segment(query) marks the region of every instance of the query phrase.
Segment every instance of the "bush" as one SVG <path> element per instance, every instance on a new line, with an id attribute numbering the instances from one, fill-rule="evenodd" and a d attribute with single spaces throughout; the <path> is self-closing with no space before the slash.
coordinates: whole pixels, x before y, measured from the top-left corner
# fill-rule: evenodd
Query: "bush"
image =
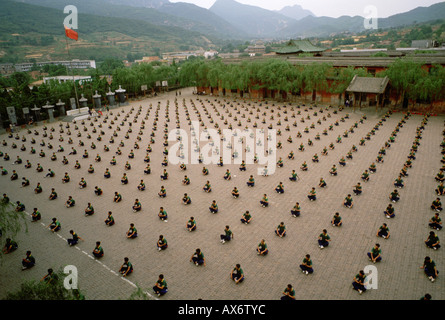
<path id="1" fill-rule="evenodd" d="M 7 293 L 5 300 L 84 300 L 85 298 L 80 292 L 79 290 L 69 290 L 65 289 L 63 282 L 63 273 L 60 271 L 58 271 L 55 276 L 55 280 L 49 283 L 34 280 L 23 282 L 19 291 L 11 293 Z"/>

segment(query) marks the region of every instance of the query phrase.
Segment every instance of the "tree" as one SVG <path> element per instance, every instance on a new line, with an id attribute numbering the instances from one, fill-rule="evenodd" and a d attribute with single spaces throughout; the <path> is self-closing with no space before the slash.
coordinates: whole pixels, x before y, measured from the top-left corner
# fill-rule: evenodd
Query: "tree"
<path id="1" fill-rule="evenodd" d="M 0 202 L 0 232 L 1 238 L 0 236 L 2 248 L 4 247 L 4 243 L 8 237 L 13 238 L 21 231 L 25 228 L 25 232 L 28 231 L 24 212 L 16 212 L 14 205 L 10 202 L 6 203 L 3 201 Z M 3 255 L 3 250 L 0 253 L 0 260 Z"/>
<path id="2" fill-rule="evenodd" d="M 445 68 L 440 65 L 433 65 L 429 73 L 423 71 L 421 78 L 416 82 L 414 86 L 415 98 L 423 101 L 428 102 L 432 105 L 435 101 L 443 99 L 445 96 L 444 92 L 445 88 Z"/>
<path id="3" fill-rule="evenodd" d="M 168 81 L 169 86 L 175 86 L 179 83 L 189 83 L 190 79 L 186 80 L 179 75 L 179 70 L 177 65 L 165 66 L 167 65 L 157 65 L 155 69 L 152 64 L 141 63 L 139 64 L 134 64 L 128 68 L 118 68 L 113 71 L 113 82 L 112 86 L 115 90 L 120 84 L 128 93 L 137 95 L 142 93 L 141 86 L 146 84 L 148 88 L 154 88 L 157 81 Z"/>
<path id="4" fill-rule="evenodd" d="M 146 292 L 148 291 L 143 289 L 137 285 L 135 286 L 137 287 L 134 291 L 130 296 L 128 299 L 129 300 L 150 300 L 151 295 Z"/>
<path id="5" fill-rule="evenodd" d="M 63 281 L 64 276 L 62 271 L 58 271 L 53 278 L 53 280 L 49 283 L 42 281 L 27 281 L 21 284 L 20 290 L 16 292 L 9 292 L 6 296 L 5 300 L 46 300 L 44 301 L 53 300 L 84 300 L 85 298 L 78 289 L 65 289 Z"/>
<path id="6" fill-rule="evenodd" d="M 67 70 L 65 66 L 61 65 L 45 65 L 42 67 L 42 71 L 46 73 L 48 73 L 49 76 L 56 76 L 65 75 L 67 72 Z"/>
<path id="7" fill-rule="evenodd" d="M 416 95 L 416 84 L 419 79 L 424 76 L 424 72 L 425 72 L 422 68 L 422 63 L 414 61 L 410 59 L 406 59 L 398 58 L 391 64 L 389 68 L 384 71 L 384 75 L 387 75 L 390 81 L 391 85 L 398 93 L 397 97 L 396 104 L 397 105 L 399 101 L 409 97 L 410 98 L 414 99 Z"/>
<path id="8" fill-rule="evenodd" d="M 224 72 L 224 67 L 225 67 L 223 63 L 219 58 L 218 60 L 210 61 L 212 62 L 208 63 L 209 67 L 210 67 L 208 73 L 209 84 L 210 86 L 215 88 L 219 88 L 221 84 L 221 79 Z"/>
<path id="9" fill-rule="evenodd" d="M 203 62 L 199 64 L 196 70 L 197 82 L 199 85 L 203 87 L 207 87 L 209 84 L 208 77 L 208 73 L 210 69 L 209 66 L 209 64 L 205 62 Z"/>
<path id="10" fill-rule="evenodd" d="M 227 74 L 227 79 L 230 85 L 231 89 L 236 89 L 240 91 L 241 92 L 248 90 L 248 87 L 250 83 L 248 72 L 246 72 L 248 68 L 249 62 L 245 61 L 242 62 L 242 63 L 234 68 L 231 69 L 233 69 L 233 73 Z"/>
<path id="11" fill-rule="evenodd" d="M 123 68 L 125 67 L 122 61 L 118 59 L 112 58 L 106 58 L 99 66 L 99 73 L 105 75 L 111 75 L 116 69 Z"/>
<path id="12" fill-rule="evenodd" d="M 330 92 L 339 94 L 345 92 L 345 91 L 354 77 L 356 75 L 360 77 L 370 76 L 369 75 L 364 68 L 356 68 L 352 66 L 347 66 L 349 67 L 339 69 L 335 74 L 333 78 L 333 82 L 330 88 Z"/>
<path id="13" fill-rule="evenodd" d="M 198 84 L 197 69 L 204 61 L 202 60 L 197 59 L 193 59 L 183 63 L 180 68 L 178 77 L 180 85 L 186 87 L 190 86 L 195 87 L 199 86 L 201 84 Z"/>
<path id="14" fill-rule="evenodd" d="M 307 92 L 312 92 L 316 93 L 318 91 L 327 90 L 327 80 L 328 72 L 332 70 L 332 66 L 328 64 L 324 63 L 320 64 L 316 63 L 311 63 L 313 64 L 305 65 L 302 71 L 303 75 L 304 91 Z"/>
<path id="15" fill-rule="evenodd" d="M 20 89 L 24 87 L 29 85 L 31 81 L 31 76 L 26 72 L 15 72 L 10 76 L 11 80 L 10 85 L 16 89 Z"/>

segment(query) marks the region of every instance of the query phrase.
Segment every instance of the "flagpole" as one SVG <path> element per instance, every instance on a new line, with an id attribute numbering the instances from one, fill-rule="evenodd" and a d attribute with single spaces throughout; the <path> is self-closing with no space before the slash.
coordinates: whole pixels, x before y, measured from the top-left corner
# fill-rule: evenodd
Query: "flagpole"
<path id="1" fill-rule="evenodd" d="M 72 63 L 69 50 L 69 46 L 67 38 L 66 37 L 67 51 L 69 60 L 69 64 L 71 67 L 71 72 L 73 80 L 73 84 L 75 93 L 77 107 L 80 109 L 80 106 L 77 91 L 74 75 L 72 68 Z M 67 67 L 68 69 L 68 66 Z"/>

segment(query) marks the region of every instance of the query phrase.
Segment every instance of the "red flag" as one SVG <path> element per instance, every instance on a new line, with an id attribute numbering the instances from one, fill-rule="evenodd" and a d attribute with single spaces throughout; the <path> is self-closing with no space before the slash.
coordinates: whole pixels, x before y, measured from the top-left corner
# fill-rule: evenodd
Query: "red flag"
<path id="1" fill-rule="evenodd" d="M 68 28 L 65 25 L 65 32 L 67 37 L 69 38 L 77 41 L 78 39 L 78 34 L 77 32 L 73 30 Z"/>

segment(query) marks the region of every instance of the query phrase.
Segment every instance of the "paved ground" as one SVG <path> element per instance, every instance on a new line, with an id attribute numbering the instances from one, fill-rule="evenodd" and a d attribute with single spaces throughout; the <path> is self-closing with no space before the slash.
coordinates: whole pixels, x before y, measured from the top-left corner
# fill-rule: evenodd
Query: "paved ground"
<path id="1" fill-rule="evenodd" d="M 0 150 L 10 155 L 11 161 L 0 160 L 0 164 L 10 172 L 0 178 L 1 193 L 7 193 L 11 200 L 23 201 L 29 214 L 35 206 L 43 215 L 41 223 L 27 223 L 28 230 L 16 236 L 20 249 L 1 258 L 0 296 L 18 289 L 23 280 L 40 280 L 49 267 L 56 269 L 72 264 L 78 269 L 79 286 L 88 299 L 127 299 L 138 285 L 147 292 L 150 299 L 157 299 L 151 289 L 161 272 L 165 275 L 169 288 L 168 294 L 160 298 L 164 300 L 203 299 L 222 300 L 239 300 L 248 299 L 277 300 L 289 282 L 295 287 L 297 299 L 384 300 L 416 300 L 428 292 L 436 300 L 445 299 L 444 278 L 441 274 L 435 283 L 429 282 L 420 268 L 426 255 L 432 256 L 442 274 L 444 267 L 443 248 L 437 251 L 426 248 L 423 242 L 429 234 L 428 221 L 434 215 L 429 206 L 436 197 L 434 177 L 440 168 L 443 116 L 430 117 L 423 133 L 417 156 L 400 192 L 401 200 L 395 204 L 396 218 L 389 220 L 383 216 L 393 184 L 408 155 L 423 116 L 412 115 L 401 129 L 376 172 L 367 183 L 362 183 L 364 191 L 361 196 L 354 196 L 353 210 L 342 207 L 343 200 L 377 156 L 378 152 L 405 114 L 396 112 L 384 121 L 365 146 L 359 146 L 359 141 L 382 119 L 384 112 L 376 113 L 373 108 L 356 111 L 346 109 L 334 114 L 337 108 L 292 106 L 269 102 L 269 104 L 217 97 L 192 95 L 190 90 L 183 90 L 181 97 L 171 93 L 112 110 L 106 123 L 103 116 L 96 122 L 88 121 L 77 130 L 70 124 L 74 144 L 69 146 L 67 131 L 59 133 L 59 122 L 49 124 L 47 129 L 54 128 L 53 151 L 40 146 L 44 126 L 35 127 L 41 135 L 27 134 L 25 129 L 19 133 L 20 140 L 11 139 L 5 134 L 0 137 L 9 143 Z M 186 172 L 171 164 L 167 167 L 170 176 L 168 181 L 160 181 L 164 128 L 167 106 L 169 114 L 168 130 L 174 130 L 177 110 L 181 129 L 188 129 L 186 110 L 190 113 L 190 120 L 198 120 L 198 112 L 207 128 L 214 128 L 205 111 L 224 129 L 231 123 L 234 128 L 252 127 L 253 121 L 266 130 L 269 124 L 283 132 L 277 139 L 284 145 L 276 154 L 284 159 L 284 166 L 268 177 L 257 176 L 256 165 L 248 165 L 246 172 L 240 172 L 237 164 L 209 165 L 210 175 L 202 176 L 202 164 L 188 165 Z M 351 286 L 353 276 L 370 264 L 366 254 L 377 242 L 381 244 L 383 261 L 375 265 L 378 272 L 378 288 L 359 295 Z M 144 176 L 144 159 L 158 105 L 159 109 L 156 136 L 150 153 L 152 173 Z M 22 272 L 20 262 L 27 250 L 31 250 L 38 261 L 36 267 Z M 239 262 L 244 270 L 247 279 L 237 286 L 229 278 L 230 271 Z M 303 275 L 298 267 L 307 252 L 312 256 L 315 272 L 311 275 Z M 124 257 L 129 257 L 136 270 L 126 279 L 117 274 Z M 196 249 L 201 247 L 207 262 L 206 267 L 197 267 L 188 261 Z M 322 250 L 318 248 L 317 237 L 325 227 L 332 240 L 330 246 Z M 134 159 L 127 159 L 148 111 L 147 121 Z M 335 143 L 337 137 L 352 127 L 365 113 L 368 117 L 340 144 Z M 93 259 L 91 253 L 97 240 L 102 242 L 106 255 L 100 260 Z M 377 228 L 386 221 L 391 231 L 391 239 L 376 238 Z M 84 240 L 75 247 L 68 247 L 69 229 L 75 230 Z M 55 235 L 46 228 L 52 217 L 58 217 L 63 229 Z M 255 249 L 261 239 L 265 239 L 270 251 L 267 257 L 257 256 Z M 352 145 L 359 147 L 345 167 L 338 166 L 338 160 L 351 149 Z M 234 240 L 221 245 L 220 237 L 226 224 L 234 233 Z M 166 251 L 158 252 L 155 242 L 162 233 L 170 245 Z M 140 233 L 138 239 L 128 240 L 124 235 L 133 222 Z M 275 227 L 282 221 L 287 225 L 287 236 L 281 239 L 274 234 Z M 193 234 L 184 229 L 190 215 L 196 217 L 198 228 Z M 330 221 L 335 212 L 339 212 L 344 220 L 341 228 L 332 228 Z M 33 164 L 31 170 L 12 163 L 17 155 Z M 313 138 L 338 120 L 340 124 L 318 141 Z M 302 209 L 301 217 L 293 218 L 289 211 L 298 200 Z M 97 127 L 101 122 L 105 133 L 99 143 L 90 123 Z M 254 216 L 250 225 L 241 224 L 240 219 L 246 209 Z M 112 211 L 117 224 L 108 228 L 104 223 L 108 211 Z M 168 222 L 163 222 L 156 216 L 161 205 L 169 214 Z M 318 199 L 312 203 L 305 197 L 312 187 L 316 187 Z M 49 160 L 60 144 L 66 149 L 55 162 Z M 269 196 L 270 206 L 262 209 L 259 202 L 264 192 Z M 208 209 L 212 200 L 216 200 L 221 211 L 212 215 Z M 83 213 L 89 201 L 97 212 L 88 218 Z M 192 204 L 186 207 L 180 203 L 183 193 L 191 195 Z M 76 207 L 68 209 L 63 205 L 70 194 L 76 201 Z M 134 213 L 131 207 L 137 197 L 142 204 L 142 212 Z M 321 155 L 322 149 L 333 141 L 335 147 L 326 157 Z M 290 182 L 288 178 L 293 168 L 300 176 L 299 182 Z M 51 202 L 48 198 L 52 186 L 58 191 L 59 198 Z M 248 189 L 246 182 L 251 174 L 256 177 L 256 186 Z M 206 193 L 201 190 L 207 180 L 211 181 L 213 193 Z M 285 194 L 276 194 L 274 188 L 281 181 L 285 186 Z M 118 204 L 112 201 L 115 190 L 122 194 L 124 200 Z M 157 196 L 162 184 L 167 188 L 167 197 L 162 199 Z M 36 155 L 29 154 L 32 136 L 36 139 Z M 27 177 L 31 183 L 30 187 L 20 188 L 21 177 Z M 33 190 L 38 181 L 43 185 L 43 194 L 34 194 Z M 231 191 L 235 185 L 240 191 L 240 199 L 231 198 Z M 67 184 L 60 182 L 65 171 L 71 175 L 71 182 Z M 334 163 L 338 168 L 338 177 L 329 176 L 329 171 Z M 226 181 L 222 177 L 228 168 L 233 173 L 232 181 Z M 318 188 L 318 180 L 323 177 L 329 186 L 325 189 Z M 83 176 L 88 184 L 87 188 L 79 190 L 78 183 Z M 146 182 L 147 190 L 137 191 L 140 178 Z M 299 168 L 303 161 L 307 161 L 310 170 L 302 173 Z M 121 186 L 120 179 L 125 171 L 130 184 Z M 9 182 L 12 170 L 18 171 L 19 180 Z M 120 140 L 125 142 L 121 155 L 115 155 Z M 43 178 L 49 168 L 55 171 L 55 178 Z M 105 191 L 99 198 L 93 192 L 96 185 Z M 181 182 L 186 173 L 192 183 L 185 187 Z M 106 167 L 111 169 L 112 177 L 107 180 L 103 176 Z M 78 150 L 77 156 L 68 155 L 72 145 Z M 45 170 L 37 174 L 35 168 L 39 161 Z M 119 128 L 114 144 L 108 143 L 111 136 Z M 93 162 L 97 152 L 102 156 L 102 163 Z M 116 167 L 108 164 L 114 154 L 117 160 Z M 61 161 L 63 154 L 69 159 L 69 165 L 63 165 Z M 296 150 L 302 141 L 307 149 L 303 152 Z M 316 152 L 321 162 L 315 164 L 311 160 Z M 96 168 L 93 174 L 86 172 L 90 163 Z M 295 152 L 295 160 L 287 160 L 290 150 Z M 81 169 L 73 169 L 76 158 L 81 164 Z M 83 150 L 89 151 L 89 159 L 82 159 Z M 127 160 L 132 166 L 131 171 L 123 169 Z M 47 152 L 44 159 L 38 157 L 40 150 Z M 315 128 L 303 133 L 304 128 L 313 124 Z M 314 146 L 307 146 L 307 138 L 313 139 Z M 125 138 L 131 121 L 133 131 Z M 343 122 L 339 120 L 347 114 L 351 117 Z M 105 144 L 111 148 L 109 152 L 102 151 Z M 92 141 L 97 145 L 96 151 L 90 148 Z M 301 139 L 296 137 L 298 130 L 304 135 Z M 80 139 L 85 143 L 84 147 L 77 146 Z M 10 148 L 13 141 L 18 145 L 17 149 Z M 114 116 L 118 119 L 108 128 Z M 290 134 L 294 142 L 286 142 Z M 20 152 L 22 143 L 28 148 Z M 220 116 L 229 121 L 226 126 Z M 21 141 L 22 136 L 28 137 L 26 142 Z M 235 115 L 242 124 L 238 127 Z M 135 117 L 141 105 L 140 116 Z M 288 124 L 291 132 L 284 131 Z"/>

